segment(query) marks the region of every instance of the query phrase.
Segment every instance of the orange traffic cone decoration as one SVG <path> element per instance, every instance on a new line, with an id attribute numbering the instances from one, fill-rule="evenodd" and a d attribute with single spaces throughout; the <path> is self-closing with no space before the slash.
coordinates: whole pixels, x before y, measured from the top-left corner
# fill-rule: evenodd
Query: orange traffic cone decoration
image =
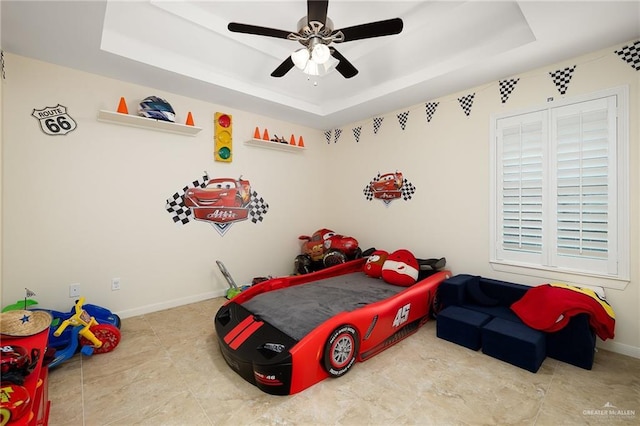
<path id="1" fill-rule="evenodd" d="M 263 135 L 263 140 L 269 141 L 269 137 L 268 130 L 265 128 Z"/>
<path id="2" fill-rule="evenodd" d="M 188 126 L 194 126 L 194 121 L 192 115 L 192 114 L 189 110 L 185 125 L 186 124 Z"/>
<path id="3" fill-rule="evenodd" d="M 257 126 L 255 129 L 254 135 L 254 139 L 261 139 L 260 134 L 259 128 Z"/>
<path id="4" fill-rule="evenodd" d="M 299 139 L 298 143 L 298 147 L 304 147 L 304 142 L 302 136 L 300 136 Z"/>
<path id="5" fill-rule="evenodd" d="M 117 111 L 118 113 L 127 114 L 128 114 L 128 110 L 126 102 L 124 97 L 121 97 L 119 103 L 119 105 Z"/>
<path id="6" fill-rule="evenodd" d="M 290 145 L 296 146 L 294 145 L 296 145 L 295 140 L 295 138 L 293 134 L 292 133 L 290 140 Z"/>

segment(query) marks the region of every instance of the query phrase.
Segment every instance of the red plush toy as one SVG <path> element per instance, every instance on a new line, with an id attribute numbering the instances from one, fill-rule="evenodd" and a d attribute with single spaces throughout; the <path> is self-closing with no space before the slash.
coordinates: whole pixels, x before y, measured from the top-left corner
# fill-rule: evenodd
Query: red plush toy
<path id="1" fill-rule="evenodd" d="M 390 284 L 406 287 L 413 285 L 417 281 L 419 273 L 419 267 L 418 262 L 414 255 L 409 250 L 402 249 L 394 252 L 389 255 L 383 265 L 382 270 L 382 277 L 384 281 Z"/>
<path id="2" fill-rule="evenodd" d="M 388 257 L 389 253 L 383 250 L 376 250 L 369 256 L 366 263 L 364 267 L 364 273 L 370 277 L 379 278 L 382 276 L 382 271 L 383 265 Z"/>

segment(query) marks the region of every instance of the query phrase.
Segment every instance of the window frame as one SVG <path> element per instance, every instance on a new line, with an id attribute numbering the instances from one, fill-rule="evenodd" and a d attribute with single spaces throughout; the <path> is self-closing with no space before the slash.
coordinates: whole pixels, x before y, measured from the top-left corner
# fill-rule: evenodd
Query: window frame
<path id="1" fill-rule="evenodd" d="M 490 120 L 490 217 L 489 236 L 490 250 L 489 263 L 494 270 L 523 275 L 535 276 L 551 280 L 558 280 L 587 285 L 595 285 L 609 288 L 624 289 L 630 280 L 630 227 L 629 218 L 630 214 L 629 187 L 630 183 L 629 162 L 629 86 L 620 86 L 600 91 L 556 100 L 551 98 L 545 104 L 492 114 Z M 617 260 L 617 270 L 616 274 L 591 272 L 568 267 L 550 266 L 549 256 L 556 250 L 555 243 L 548 244 L 550 235 L 555 235 L 556 230 L 550 230 L 554 223 L 543 223 L 543 240 L 547 246 L 540 255 L 541 263 L 531 263 L 535 256 L 515 256 L 511 259 L 505 259 L 502 255 L 500 244 L 502 229 L 502 175 L 498 175 L 502 170 L 502 148 L 498 143 L 498 123 L 503 120 L 526 115 L 542 114 L 545 134 L 542 136 L 544 156 L 543 167 L 545 192 L 549 185 L 555 185 L 555 175 L 557 167 L 553 163 L 556 153 L 556 143 L 551 140 L 553 132 L 552 119 L 554 112 L 564 107 L 604 98 L 616 96 L 616 167 L 615 176 L 609 176 L 616 181 L 615 196 L 617 209 L 615 218 L 616 228 L 615 236 Z M 553 206 L 553 200 L 548 200 L 547 204 Z M 544 219 L 552 216 L 543 214 Z"/>

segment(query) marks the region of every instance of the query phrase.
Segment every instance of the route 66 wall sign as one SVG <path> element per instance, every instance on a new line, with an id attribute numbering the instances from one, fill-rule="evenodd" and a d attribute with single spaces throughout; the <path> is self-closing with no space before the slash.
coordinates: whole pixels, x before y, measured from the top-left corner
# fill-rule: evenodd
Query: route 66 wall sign
<path id="1" fill-rule="evenodd" d="M 59 135 L 64 135 L 76 129 L 77 125 L 75 121 L 68 115 L 66 107 L 59 104 L 54 107 L 46 107 L 40 110 L 34 109 L 31 115 L 39 121 L 42 131 L 46 134 L 54 136 Z"/>

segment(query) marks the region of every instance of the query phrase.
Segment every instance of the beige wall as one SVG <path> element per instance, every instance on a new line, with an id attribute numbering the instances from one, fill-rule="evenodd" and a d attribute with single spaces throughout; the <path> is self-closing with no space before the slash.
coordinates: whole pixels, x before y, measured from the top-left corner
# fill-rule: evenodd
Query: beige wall
<path id="1" fill-rule="evenodd" d="M 521 78 L 505 105 L 501 103 L 498 80 L 438 99 L 425 99 L 425 102 L 440 102 L 431 122 L 427 123 L 424 103 L 382 115 L 383 123 L 378 133 L 373 132 L 373 118 L 344 126 L 338 142 L 323 146 L 334 170 L 333 192 L 330 197 L 332 221 L 359 238 L 363 245 L 388 250 L 408 248 L 419 257 L 445 256 L 454 273 L 469 273 L 533 285 L 553 280 L 585 285 L 602 285 L 625 288 L 621 290 L 606 288 L 606 294 L 617 315 L 616 338 L 601 345 L 640 358 L 640 300 L 639 285 L 640 231 L 639 116 L 640 74 L 614 54 L 615 47 L 506 78 Z M 577 276 L 546 274 L 531 269 L 527 276 L 501 272 L 492 268 L 489 261 L 490 147 L 490 116 L 494 114 L 547 104 L 547 98 L 562 99 L 548 72 L 577 64 L 565 98 L 624 85 L 629 85 L 630 148 L 631 252 L 631 283 L 625 283 L 590 280 Z M 377 173 L 392 172 L 399 169 L 417 189 L 411 201 L 393 201 L 388 207 L 378 200 L 367 201 L 361 191 Z M 473 93 L 475 97 L 470 116 L 464 114 L 457 99 Z M 409 119 L 404 132 L 400 126 L 396 114 L 409 110 Z M 362 125 L 362 137 L 356 142 L 352 129 Z"/>
<path id="2" fill-rule="evenodd" d="M 262 274 L 289 274 L 299 247 L 297 236 L 325 227 L 357 237 L 363 248 L 374 247 L 389 250 L 408 248 L 419 257 L 446 256 L 453 273 L 470 273 L 529 284 L 544 282 L 548 277 L 515 275 L 496 271 L 489 265 L 489 124 L 491 114 L 546 103 L 547 97 L 560 97 L 547 72 L 566 66 L 578 64 L 566 97 L 622 85 L 630 88 L 631 282 L 622 290 L 607 289 L 607 295 L 617 314 L 616 340 L 599 345 L 640 358 L 640 294 L 638 290 L 640 166 L 639 74 L 608 49 L 519 75 L 520 80 L 508 102 L 501 105 L 497 81 L 432 101 L 441 102 L 430 124 L 425 121 L 424 103 L 382 115 L 384 123 L 374 136 L 372 119 L 344 127 L 339 141 L 327 144 L 322 132 L 146 88 L 11 55 L 6 56 L 12 71 L 3 88 L 4 141 L 3 222 L 3 305 L 23 297 L 25 285 L 33 289 L 49 308 L 68 309 L 72 301 L 68 296 L 68 284 L 79 282 L 89 302 L 107 306 L 126 317 L 222 294 L 226 286 L 213 261 L 221 258 L 240 284 Z M 164 207 L 166 198 L 205 169 L 212 176 L 245 176 L 271 206 L 262 224 L 236 223 L 223 238 L 208 224 L 174 225 Z M 205 129 L 194 138 L 96 122 L 98 109 L 115 110 L 120 96 L 126 96 L 131 112 L 137 100 L 152 94 L 168 97 L 183 123 L 186 111 L 192 111 L 197 125 Z M 362 190 L 375 175 L 398 169 L 418 188 L 412 201 L 395 201 L 388 205 L 365 199 Z M 212 117 L 215 110 L 234 114 L 234 163 L 223 164 L 212 162 Z M 241 141 L 250 138 L 256 125 L 277 134 L 303 134 L 308 149 L 299 155 L 244 146 Z M 30 111 L 59 103 L 66 106 L 79 128 L 65 136 L 45 136 Z M 470 117 L 464 115 L 456 98 L 476 93 Z M 406 129 L 401 131 L 395 113 L 410 111 Z M 122 278 L 122 290 L 111 292 L 112 277 Z M 360 141 L 356 143 L 351 129 L 363 125 Z M 579 284 L 577 277 L 561 277 Z"/>
<path id="3" fill-rule="evenodd" d="M 79 283 L 88 303 L 100 304 L 127 316 L 222 295 L 227 286 L 214 261 L 222 260 L 239 284 L 248 282 L 253 276 L 291 274 L 294 258 L 299 251 L 298 237 L 326 224 L 322 210 L 322 154 L 318 149 L 322 132 L 143 87 L 137 86 L 17 56 L 7 55 L 8 76 L 4 86 L 3 110 L 6 125 L 3 192 L 4 246 L 3 303 L 12 303 L 23 297 L 25 285 L 37 293 L 36 300 L 46 307 L 68 311 L 73 301 L 68 295 L 69 284 Z M 271 207 L 261 223 L 237 222 L 222 236 L 209 224 L 195 221 L 183 226 L 173 223 L 165 207 L 165 199 L 202 174 L 206 169 L 211 177 L 236 177 L 243 175 Z M 98 110 L 116 110 L 121 95 L 128 101 L 129 112 L 135 113 L 137 101 L 153 94 L 167 98 L 178 113 L 177 121 L 184 123 L 188 111 L 192 112 L 196 126 L 204 128 L 196 137 L 185 136 L 97 122 Z M 233 114 L 234 160 L 231 164 L 213 162 L 213 115 L 217 111 Z M 303 135 L 307 149 L 301 153 L 280 152 L 247 146 L 242 142 L 253 137 L 255 127 L 267 128 L 271 134 Z M 31 111 L 59 104 L 66 106 L 69 114 L 77 123 L 77 129 L 63 136 L 46 136 Z M 111 278 L 121 277 L 121 291 L 111 291 Z"/>

